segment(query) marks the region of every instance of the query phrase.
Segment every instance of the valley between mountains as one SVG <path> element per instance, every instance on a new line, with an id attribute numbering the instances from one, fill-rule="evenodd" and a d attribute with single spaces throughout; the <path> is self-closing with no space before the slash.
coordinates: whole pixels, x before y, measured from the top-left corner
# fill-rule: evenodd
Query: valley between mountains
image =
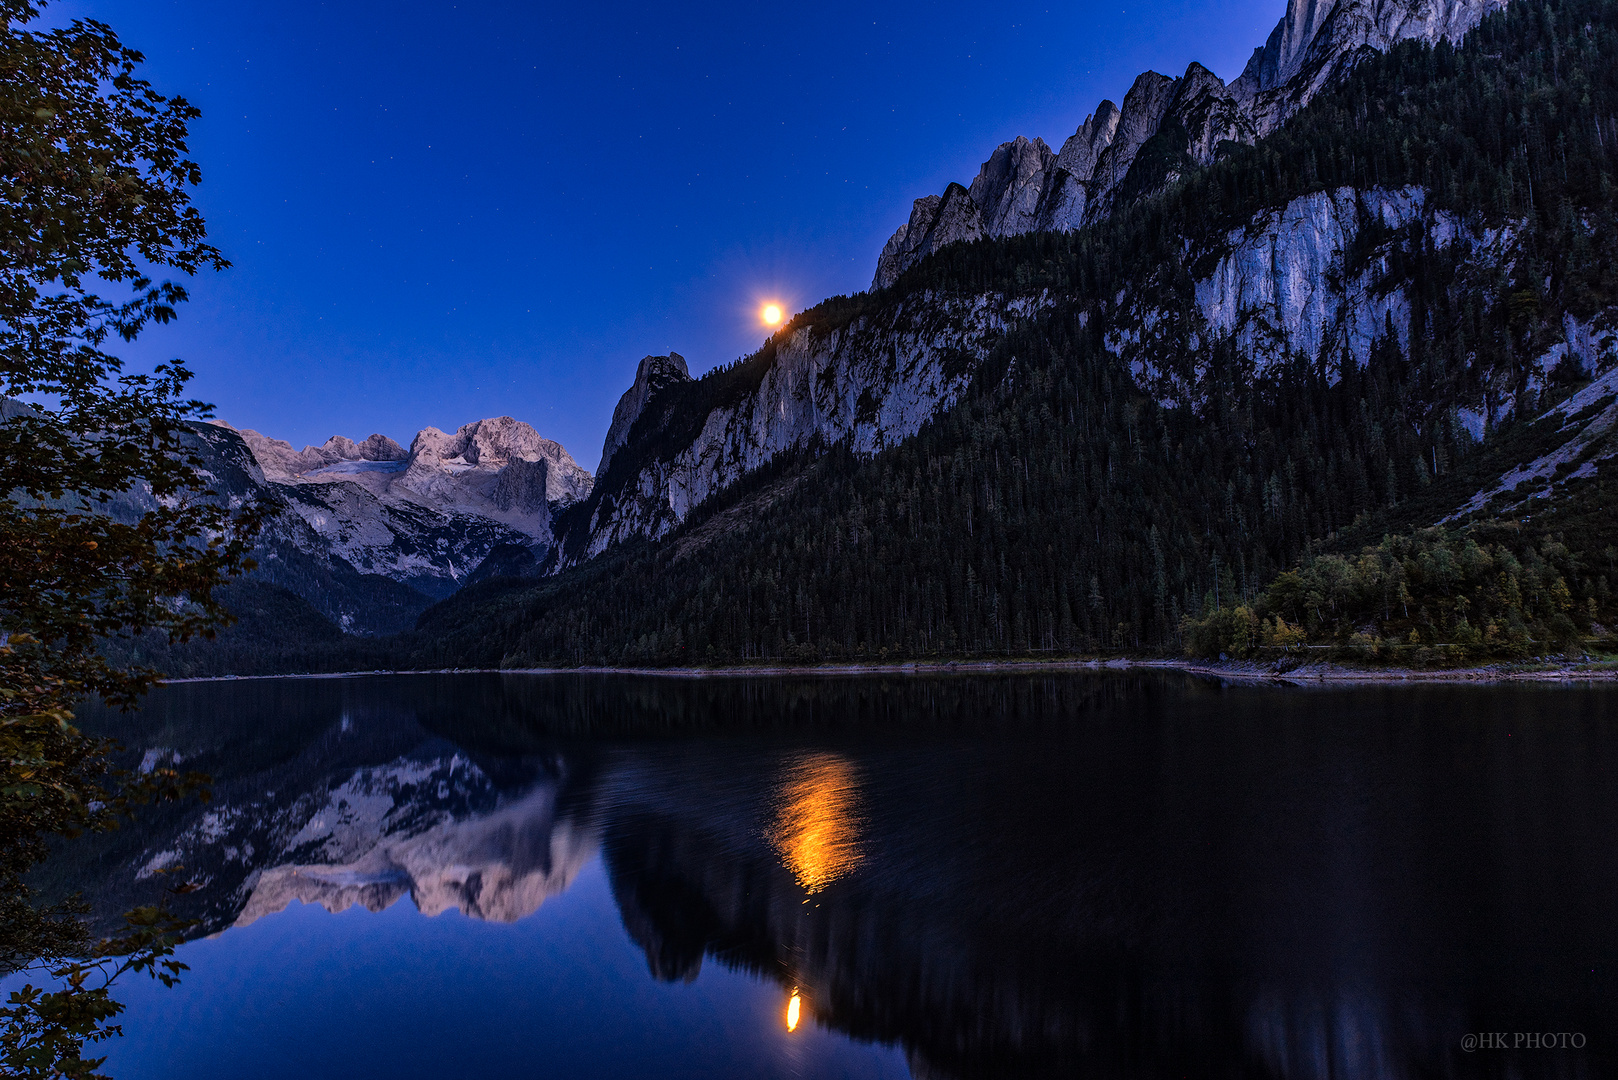
<path id="1" fill-rule="evenodd" d="M 973 180 L 921 198 L 877 258 L 870 290 L 827 300 L 795 316 L 756 353 L 696 377 L 679 354 L 645 357 L 612 418 L 595 476 L 520 418 L 481 418 L 451 433 L 425 428 L 407 448 L 381 435 L 303 448 L 219 423 L 195 429 L 212 497 L 261 509 L 256 571 L 228 588 L 238 624 L 211 642 L 124 641 L 108 647 L 179 676 L 410 667 L 671 664 L 1135 653 L 1266 659 L 1309 655 L 1415 667 L 1607 650 L 1618 618 L 1618 442 L 1618 0 L 1295 0 L 1234 83 L 1194 64 L 1180 77 L 1143 73 L 1118 105 L 1103 100 L 1059 147 L 1021 137 L 994 150 Z"/>

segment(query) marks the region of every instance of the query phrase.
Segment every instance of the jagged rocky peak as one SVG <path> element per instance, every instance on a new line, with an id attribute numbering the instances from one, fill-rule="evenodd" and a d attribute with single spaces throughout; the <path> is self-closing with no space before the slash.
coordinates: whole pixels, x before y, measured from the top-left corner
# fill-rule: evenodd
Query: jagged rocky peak
<path id="1" fill-rule="evenodd" d="M 1263 47 L 1256 49 L 1241 77 L 1232 85 L 1240 94 L 1249 95 L 1280 89 L 1323 64 L 1348 57 L 1362 47 L 1384 50 L 1403 40 L 1458 40 L 1487 14 L 1505 5 L 1505 0 L 1290 0 L 1287 10 Z"/>
<path id="2" fill-rule="evenodd" d="M 1305 54 L 1327 17 L 1335 8 L 1335 0 L 1291 0 L 1283 17 L 1273 30 L 1265 45 L 1256 49 L 1240 80 L 1250 92 L 1271 90 L 1289 81 L 1302 66 Z"/>
<path id="3" fill-rule="evenodd" d="M 1287 11 L 1263 47 L 1257 48 L 1242 75 L 1229 86 L 1201 64 L 1193 63 L 1179 80 L 1151 71 L 1139 76 L 1120 107 L 1105 99 L 1054 155 L 1041 139 L 1018 138 L 997 148 L 968 189 L 952 183 L 943 195 L 915 200 L 909 221 L 897 229 L 880 253 L 872 288 L 891 286 L 903 271 L 946 244 L 1039 231 L 1066 231 L 1097 221 L 1112 211 L 1116 195 L 1143 145 L 1159 134 L 1172 134 L 1187 161 L 1205 165 L 1214 159 L 1222 142 L 1252 143 L 1285 122 L 1366 49 L 1385 50 L 1402 40 L 1457 40 L 1506 0 L 1289 0 Z"/>
<path id="4" fill-rule="evenodd" d="M 1258 137 L 1257 129 L 1236 91 L 1199 63 L 1193 62 L 1177 85 L 1171 110 L 1179 120 L 1186 133 L 1186 153 L 1196 164 L 1208 164 L 1216 158 L 1220 142 L 1252 143 Z"/>
<path id="5" fill-rule="evenodd" d="M 883 287 L 891 283 L 906 269 L 927 255 L 949 244 L 980 239 L 984 234 L 982 214 L 967 189 L 952 182 L 942 196 L 928 196 L 915 200 L 910 220 L 890 238 L 879 257 L 876 279 L 872 287 Z"/>
<path id="6" fill-rule="evenodd" d="M 353 447 L 361 459 L 372 461 L 397 461 L 406 459 L 407 453 L 403 447 L 389 437 L 374 433 L 365 440 Z M 347 444 L 346 438 L 341 441 Z"/>
<path id="7" fill-rule="evenodd" d="M 995 236 L 1027 231 L 1037 220 L 1043 178 L 1053 165 L 1056 156 L 1041 139 L 1030 140 L 1020 137 L 999 147 L 984 165 L 967 192 L 987 223 L 991 223 L 988 234 Z"/>
<path id="8" fill-rule="evenodd" d="M 687 364 L 683 356 L 673 351 L 666 355 L 648 355 L 639 362 L 633 384 L 621 397 L 615 409 L 604 443 L 597 474 L 605 476 L 611 457 L 626 443 L 630 431 L 652 397 L 666 387 L 691 380 Z"/>
<path id="9" fill-rule="evenodd" d="M 1072 176 L 1091 176 L 1100 155 L 1111 143 L 1117 130 L 1121 116 L 1119 109 L 1110 99 L 1104 99 L 1073 135 L 1064 144 L 1058 156 L 1057 166 Z"/>

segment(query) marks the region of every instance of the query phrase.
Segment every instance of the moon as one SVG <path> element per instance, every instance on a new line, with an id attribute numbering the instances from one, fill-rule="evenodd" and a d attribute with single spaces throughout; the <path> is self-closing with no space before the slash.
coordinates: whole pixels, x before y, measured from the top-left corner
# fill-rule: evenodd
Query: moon
<path id="1" fill-rule="evenodd" d="M 768 303 L 761 309 L 760 316 L 763 323 L 770 326 L 778 326 L 783 320 L 783 312 L 781 307 L 774 303 Z"/>

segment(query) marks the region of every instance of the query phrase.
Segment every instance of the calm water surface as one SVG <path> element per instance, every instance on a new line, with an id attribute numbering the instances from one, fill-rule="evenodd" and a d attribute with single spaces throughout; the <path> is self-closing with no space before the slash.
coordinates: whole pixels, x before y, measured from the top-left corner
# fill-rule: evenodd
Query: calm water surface
<path id="1" fill-rule="evenodd" d="M 84 890 L 104 924 L 183 876 L 204 886 L 174 904 L 201 925 L 179 955 L 192 969 L 175 991 L 132 979 L 124 988 L 126 1037 L 111 1044 L 107 1070 L 119 1080 L 198 1077 L 1298 1077 L 1613 1077 L 1618 1071 L 1618 695 L 1607 689 L 1434 687 L 1321 690 L 1228 686 L 1170 673 L 1003 677 L 677 680 L 570 676 L 428 676 L 178 685 L 160 689 L 137 716 L 91 715 L 88 726 L 120 736 L 133 760 L 212 772 L 214 802 L 149 811 L 134 828 L 70 845 L 42 883 Z M 1582 1049 L 1464 1049 L 1475 1032 L 1578 1034 Z"/>

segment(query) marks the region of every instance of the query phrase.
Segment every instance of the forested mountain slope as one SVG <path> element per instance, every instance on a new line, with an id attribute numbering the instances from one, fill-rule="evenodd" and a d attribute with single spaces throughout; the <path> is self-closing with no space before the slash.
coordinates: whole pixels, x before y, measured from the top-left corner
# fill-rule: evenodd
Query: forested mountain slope
<path id="1" fill-rule="evenodd" d="M 1502 0 L 1295 0 L 1241 77 L 1228 86 L 1195 63 L 1181 80 L 1146 71 L 1117 108 L 1104 101 L 1055 155 L 1039 140 L 1018 139 L 995 150 L 972 185 L 925 198 L 880 255 L 874 289 L 880 302 L 830 302 L 797 317 L 753 356 L 694 381 L 685 376 L 653 386 L 639 375 L 615 412 L 611 445 L 586 509 L 571 516 L 558 566 L 573 565 L 633 536 L 657 539 L 681 524 L 694 507 L 784 453 L 844 440 L 867 454 L 894 445 L 952 403 L 1009 326 L 1048 307 L 1053 297 L 1022 280 L 982 281 L 975 289 L 886 288 L 927 255 L 963 242 L 1094 225 L 1280 127 L 1362 61 L 1401 42 L 1455 43 Z M 1405 297 L 1373 293 L 1372 266 L 1341 265 L 1371 219 L 1383 230 L 1419 224 L 1453 240 L 1454 217 L 1431 209 L 1419 187 L 1357 191 L 1311 192 L 1274 211 L 1251 238 L 1187 234 L 1207 254 L 1222 251 L 1230 257 L 1198 268 L 1197 295 L 1202 313 L 1219 332 L 1243 324 L 1243 344 L 1318 353 L 1333 322 L 1361 364 L 1389 314 L 1407 326 Z M 1112 343 L 1132 366 L 1146 365 L 1138 334 Z M 1500 235 L 1460 236 L 1471 247 L 1499 246 Z"/>
<path id="2" fill-rule="evenodd" d="M 1185 618 L 1256 595 L 1323 544 L 1349 548 L 1444 519 L 1588 426 L 1531 419 L 1612 365 L 1613 305 L 1618 293 L 1613 175 L 1618 152 L 1618 5 L 1604 0 L 1519 3 L 1487 19 L 1460 44 L 1408 42 L 1363 59 L 1275 133 L 1193 169 L 1079 232 L 1027 234 L 944 247 L 901 275 L 891 288 L 806 311 L 777 343 L 902 316 L 972 330 L 950 307 L 994 295 L 1013 316 L 986 337 L 952 406 L 898 445 L 868 448 L 849 435 L 801 445 L 693 510 L 659 545 L 628 543 L 542 585 L 482 585 L 427 613 L 415 645 L 421 663 L 610 662 L 1183 647 Z M 1568 552 L 1560 568 L 1569 633 L 1585 633 L 1612 616 L 1598 548 Z M 1590 544 L 1607 535 L 1605 437 L 1590 436 L 1573 479 L 1554 493 L 1595 517 Z M 656 395 L 612 465 L 614 471 L 690 413 Z M 1516 536 L 1541 551 L 1546 511 L 1532 506 Z M 1443 644 L 1453 629 L 1433 610 L 1417 634 Z M 715 393 L 718 379 L 682 385 L 677 394 Z M 770 378 L 773 354 L 745 362 Z"/>

